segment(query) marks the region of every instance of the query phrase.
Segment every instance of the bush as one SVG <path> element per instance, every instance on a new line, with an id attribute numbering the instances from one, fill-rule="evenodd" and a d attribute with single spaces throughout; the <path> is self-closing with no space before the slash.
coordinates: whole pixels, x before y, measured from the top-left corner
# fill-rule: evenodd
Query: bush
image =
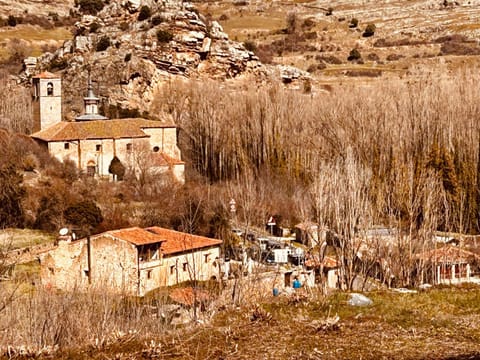
<path id="1" fill-rule="evenodd" d="M 219 21 L 225 21 L 229 19 L 228 15 L 227 14 L 223 14 L 219 17 Z"/>
<path id="2" fill-rule="evenodd" d="M 387 61 L 396 61 L 400 59 L 405 57 L 405 56 L 400 54 L 396 54 L 392 53 L 393 54 L 389 54 L 386 58 Z"/>
<path id="3" fill-rule="evenodd" d="M 373 24 L 368 24 L 366 28 L 365 29 L 364 33 L 361 35 L 364 37 L 369 37 L 373 36 L 376 30 L 376 26 Z"/>
<path id="4" fill-rule="evenodd" d="M 154 16 L 151 20 L 152 25 L 155 26 L 156 26 L 162 23 L 163 21 L 163 20 L 162 16 L 158 15 Z"/>
<path id="5" fill-rule="evenodd" d="M 325 15 L 327 16 L 331 16 L 333 13 L 333 8 L 331 7 L 329 7 L 326 12 Z"/>
<path id="6" fill-rule="evenodd" d="M 60 58 L 56 56 L 56 57 L 53 58 L 48 67 L 49 71 L 57 71 L 65 69 L 68 65 L 68 62 L 66 58 Z"/>
<path id="7" fill-rule="evenodd" d="M 74 204 L 66 209 L 64 212 L 64 217 L 67 222 L 72 225 L 81 227 L 82 229 L 89 230 L 96 228 L 103 220 L 102 213 L 100 209 L 93 201 L 89 200 L 85 200 Z"/>
<path id="8" fill-rule="evenodd" d="M 48 15 L 54 22 L 56 22 L 60 20 L 60 18 L 58 14 L 59 13 L 53 12 L 49 12 Z"/>
<path id="9" fill-rule="evenodd" d="M 318 71 L 326 69 L 327 66 L 326 65 L 324 62 L 321 62 L 317 64 L 312 64 L 307 68 L 307 72 L 312 73 L 314 73 Z"/>
<path id="10" fill-rule="evenodd" d="M 310 18 L 308 18 L 304 20 L 301 26 L 302 28 L 306 29 L 310 29 L 315 26 L 315 21 Z"/>
<path id="11" fill-rule="evenodd" d="M 303 93 L 308 94 L 310 94 L 312 91 L 312 84 L 310 80 L 308 79 L 303 82 Z"/>
<path id="12" fill-rule="evenodd" d="M 131 53 L 127 53 L 125 56 L 124 60 L 125 62 L 129 62 L 131 59 L 132 55 Z"/>
<path id="13" fill-rule="evenodd" d="M 171 32 L 163 30 L 158 30 L 156 34 L 157 38 L 157 40 L 161 43 L 166 43 L 170 42 L 173 38 L 173 34 Z"/>
<path id="14" fill-rule="evenodd" d="M 349 61 L 356 61 L 361 59 L 361 55 L 357 48 L 355 48 L 351 50 L 347 59 Z"/>
<path id="15" fill-rule="evenodd" d="M 99 23 L 95 22 L 94 22 L 90 24 L 89 31 L 91 33 L 96 33 L 97 31 L 101 26 Z"/>
<path id="16" fill-rule="evenodd" d="M 125 31 L 127 31 L 129 28 L 129 24 L 126 22 L 121 22 L 119 26 L 120 30 Z"/>
<path id="17" fill-rule="evenodd" d="M 100 11 L 102 10 L 105 4 L 104 4 L 103 0 L 75 0 L 75 6 L 77 6 L 82 13 L 86 14 L 95 15 Z"/>
<path id="18" fill-rule="evenodd" d="M 145 5 L 141 7 L 138 17 L 138 21 L 142 21 L 147 19 L 150 18 L 151 14 L 151 10 L 149 6 Z"/>
<path id="19" fill-rule="evenodd" d="M 121 162 L 117 156 L 114 156 L 109 166 L 108 172 L 109 171 L 114 177 L 114 179 L 119 181 L 123 180 L 125 173 L 125 167 Z"/>
<path id="20" fill-rule="evenodd" d="M 319 55 L 318 55 L 314 57 L 317 61 L 321 61 L 326 63 L 329 64 L 339 65 L 342 64 L 342 61 L 336 57 L 335 56 Z"/>
<path id="21" fill-rule="evenodd" d="M 346 71 L 345 74 L 346 76 L 355 77 L 378 77 L 382 75 L 382 71 L 380 70 L 348 70 L 350 71 Z"/>
<path id="22" fill-rule="evenodd" d="M 7 21 L 8 26 L 15 27 L 17 24 L 17 18 L 15 16 L 11 15 L 9 15 Z"/>
<path id="23" fill-rule="evenodd" d="M 297 21 L 298 21 L 296 13 L 292 11 L 287 14 L 286 22 L 287 24 L 286 32 L 289 34 L 293 34 L 295 32 L 297 25 Z"/>
<path id="24" fill-rule="evenodd" d="M 270 45 L 266 44 L 262 45 L 257 46 L 256 54 L 261 62 L 265 64 L 271 64 L 273 61 L 273 51 Z"/>
<path id="25" fill-rule="evenodd" d="M 244 42 L 244 46 L 246 50 L 253 52 L 255 52 L 257 48 L 255 43 L 253 41 L 249 40 L 248 40 Z"/>
<path id="26" fill-rule="evenodd" d="M 356 28 L 358 25 L 358 19 L 354 18 L 352 18 L 349 24 L 349 27 L 352 28 Z"/>
<path id="27" fill-rule="evenodd" d="M 107 36 L 103 36 L 99 41 L 97 44 L 96 49 L 96 51 L 103 51 L 110 47 L 111 43 L 110 38 Z"/>

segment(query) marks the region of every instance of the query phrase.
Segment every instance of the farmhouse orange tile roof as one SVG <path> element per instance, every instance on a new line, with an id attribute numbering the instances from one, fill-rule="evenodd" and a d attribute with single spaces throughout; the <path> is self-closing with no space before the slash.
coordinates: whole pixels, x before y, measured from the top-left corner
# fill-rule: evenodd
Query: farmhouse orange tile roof
<path id="1" fill-rule="evenodd" d="M 158 227 L 148 227 L 146 230 L 166 240 L 161 247 L 162 254 L 167 255 L 213 246 L 222 244 L 222 240 L 214 239 L 205 237 L 176 231 Z"/>
<path id="2" fill-rule="evenodd" d="M 311 268 L 316 267 L 320 267 L 320 263 L 318 255 L 314 254 L 316 255 L 311 256 L 305 260 L 305 266 Z M 326 268 L 334 268 L 338 267 L 338 265 L 337 260 L 333 257 L 329 256 L 325 256 L 323 262 L 323 266 Z"/>
<path id="3" fill-rule="evenodd" d="M 195 289 L 195 293 L 193 287 L 189 287 L 185 288 L 179 288 L 175 289 L 170 292 L 169 297 L 175 302 L 181 304 L 185 306 L 192 306 L 196 300 L 196 302 L 206 302 L 210 300 L 210 296 L 208 292 L 204 290 Z"/>
<path id="4" fill-rule="evenodd" d="M 457 247 L 451 246 L 444 246 L 444 247 L 436 249 L 422 253 L 416 255 L 416 258 L 425 261 L 430 261 L 440 263 L 467 263 L 474 259 L 480 260 L 480 256 L 476 255 L 476 254 L 466 250 Z"/>
<path id="5" fill-rule="evenodd" d="M 111 230 L 102 234 L 107 234 L 113 237 L 126 241 L 135 245 L 143 245 L 161 242 L 166 240 L 144 229 L 136 227 L 131 227 L 133 228 L 128 228 L 116 230 Z"/>
<path id="6" fill-rule="evenodd" d="M 59 141 L 85 140 L 90 139 L 107 139 L 130 138 L 135 138 L 150 137 L 142 130 L 149 128 L 168 128 L 175 127 L 175 125 L 168 125 L 163 122 L 138 118 L 130 118 L 126 119 L 98 120 L 88 121 L 70 122 L 62 121 L 48 128 L 30 135 L 34 138 L 50 142 Z"/>

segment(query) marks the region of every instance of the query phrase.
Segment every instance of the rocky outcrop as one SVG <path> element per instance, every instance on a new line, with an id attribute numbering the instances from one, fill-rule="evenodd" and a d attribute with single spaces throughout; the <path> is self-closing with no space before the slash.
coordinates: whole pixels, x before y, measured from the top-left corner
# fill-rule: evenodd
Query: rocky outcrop
<path id="1" fill-rule="evenodd" d="M 254 53 L 246 50 L 243 44 L 231 41 L 218 22 L 209 21 L 199 14 L 191 4 L 171 1 L 163 3 L 143 0 L 127 0 L 123 1 L 112 1 L 96 16 L 84 16 L 75 26 L 76 35 L 53 54 L 44 54 L 38 61 L 37 70 L 62 71 L 64 98 L 71 99 L 65 105 L 67 112 L 78 113 L 82 108 L 80 95 L 85 88 L 89 71 L 96 84 L 96 92 L 110 104 L 126 108 L 136 108 L 141 112 L 148 111 L 156 90 L 164 81 L 173 77 L 228 79 L 251 76 L 255 78 L 264 76 L 267 72 Z M 147 19 L 139 20 L 140 8 L 148 5 L 151 13 Z"/>

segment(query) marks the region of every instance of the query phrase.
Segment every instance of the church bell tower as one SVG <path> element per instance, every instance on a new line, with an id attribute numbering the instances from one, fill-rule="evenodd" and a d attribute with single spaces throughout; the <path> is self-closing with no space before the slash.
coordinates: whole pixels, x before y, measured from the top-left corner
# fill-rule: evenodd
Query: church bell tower
<path id="1" fill-rule="evenodd" d="M 62 121 L 62 109 L 61 105 L 62 101 L 61 77 L 47 71 L 37 75 L 32 78 L 33 86 L 33 132 L 41 131 L 61 121 Z"/>

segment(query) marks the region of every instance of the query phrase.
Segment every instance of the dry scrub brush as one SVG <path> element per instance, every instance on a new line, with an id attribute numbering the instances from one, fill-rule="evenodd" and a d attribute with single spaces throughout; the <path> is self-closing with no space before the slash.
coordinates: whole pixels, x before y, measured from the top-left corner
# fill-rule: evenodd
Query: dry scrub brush
<path id="1" fill-rule="evenodd" d="M 102 349 L 114 344 L 124 343 L 133 340 L 140 342 L 144 339 L 161 338 L 167 328 L 161 309 L 165 299 L 153 299 L 141 301 L 137 299 L 95 291 L 84 293 L 76 292 L 62 293 L 40 289 L 24 293 L 19 296 L 17 292 L 15 301 L 7 305 L 0 313 L 0 354 L 9 346 L 16 348 L 23 346 L 34 351 L 47 347 L 71 348 L 88 347 L 95 349 Z"/>

